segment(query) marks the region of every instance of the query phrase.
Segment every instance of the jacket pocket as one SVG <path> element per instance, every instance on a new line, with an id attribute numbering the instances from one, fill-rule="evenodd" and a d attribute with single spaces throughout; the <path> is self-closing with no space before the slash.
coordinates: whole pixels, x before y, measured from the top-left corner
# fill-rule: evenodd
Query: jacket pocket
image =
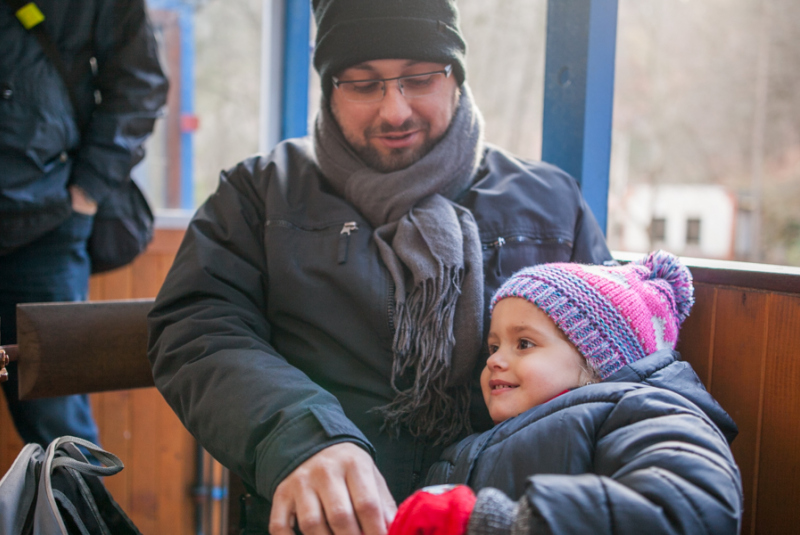
<path id="1" fill-rule="evenodd" d="M 382 353 L 391 350 L 392 334 L 389 327 L 387 292 L 389 275 L 380 258 L 368 224 L 354 217 L 353 219 L 328 222 L 311 227 L 284 219 L 271 219 L 266 222 L 265 235 L 268 274 L 267 287 L 267 316 L 272 326 L 272 343 L 279 352 L 314 379 L 325 377 L 342 386 L 353 382 L 359 367 L 365 366 L 382 375 L 390 373 L 391 358 L 384 359 Z M 336 386 L 328 385 L 329 390 L 336 390 Z"/>
<path id="2" fill-rule="evenodd" d="M 14 97 L 8 99 L 0 99 L 0 146 L 33 164 L 42 172 L 47 173 L 52 171 L 52 167 L 64 164 L 68 153 L 79 145 L 79 135 L 69 109 L 52 103 L 50 107 L 43 105 L 37 109 L 31 104 Z"/>
<path id="3" fill-rule="evenodd" d="M 533 265 L 556 262 L 567 262 L 571 259 L 572 241 L 558 236 L 536 236 L 531 234 L 509 233 L 482 242 L 485 275 L 493 274 L 501 282 L 520 269 Z"/>

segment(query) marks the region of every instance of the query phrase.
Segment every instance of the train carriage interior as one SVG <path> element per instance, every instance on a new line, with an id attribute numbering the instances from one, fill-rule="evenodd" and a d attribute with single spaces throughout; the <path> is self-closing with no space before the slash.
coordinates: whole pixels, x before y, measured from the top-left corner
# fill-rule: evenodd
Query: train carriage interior
<path id="1" fill-rule="evenodd" d="M 742 533 L 795 533 L 800 520 L 800 260 L 800 1 L 786 0 L 457 0 L 468 49 L 468 82 L 485 119 L 485 140 L 524 158 L 554 163 L 575 177 L 617 260 L 626 263 L 649 251 L 663 248 L 681 257 L 694 276 L 696 304 L 681 333 L 677 349 L 740 428 L 731 448 L 742 475 L 744 498 Z M 126 468 L 104 483 L 143 534 L 234 534 L 240 532 L 242 480 L 210 456 L 183 426 L 154 385 L 146 355 L 146 315 L 171 266 L 193 213 L 216 189 L 220 172 L 255 153 L 268 153 L 280 140 L 308 135 L 320 106 L 320 80 L 312 64 L 315 29 L 310 0 L 146 0 L 149 18 L 158 42 L 160 61 L 171 83 L 166 106 L 146 147 L 146 158 L 131 171 L 156 215 L 153 242 L 129 266 L 91 276 L 88 303 L 49 310 L 18 310 L 18 332 L 43 333 L 27 360 L 23 346 L 5 348 L 12 360 L 18 360 L 21 387 L 29 398 L 87 392 L 104 448 L 120 457 Z M 24 446 L 0 397 L 0 474 L 6 473 Z M 110 322 L 127 324 L 125 339 Z"/>

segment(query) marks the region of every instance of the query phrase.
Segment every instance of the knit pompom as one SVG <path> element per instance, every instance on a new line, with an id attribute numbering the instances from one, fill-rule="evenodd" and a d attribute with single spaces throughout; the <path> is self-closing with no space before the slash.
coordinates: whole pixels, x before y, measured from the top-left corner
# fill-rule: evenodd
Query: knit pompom
<path id="1" fill-rule="evenodd" d="M 670 285 L 673 291 L 679 322 L 682 323 L 688 316 L 694 303 L 694 292 L 692 276 L 690 270 L 674 255 L 663 250 L 659 250 L 649 254 L 644 258 L 633 262 L 646 266 L 650 271 L 650 279 L 663 279 Z"/>

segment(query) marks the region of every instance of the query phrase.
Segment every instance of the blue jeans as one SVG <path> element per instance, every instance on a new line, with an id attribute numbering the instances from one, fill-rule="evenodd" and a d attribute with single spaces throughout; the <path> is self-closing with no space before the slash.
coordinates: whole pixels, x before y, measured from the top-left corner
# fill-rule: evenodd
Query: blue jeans
<path id="1" fill-rule="evenodd" d="M 18 303 L 40 302 L 83 301 L 88 297 L 88 284 L 91 267 L 86 245 L 92 227 L 93 217 L 73 212 L 70 218 L 52 231 L 33 242 L 10 253 L 0 257 L 0 345 L 16 344 L 16 317 L 15 308 Z M 26 443 L 38 443 L 44 447 L 57 437 L 71 435 L 98 443 L 98 431 L 92 416 L 87 394 L 23 401 L 18 400 L 18 383 L 15 363 L 9 366 L 9 381 L 1 384 L 18 433 Z"/>

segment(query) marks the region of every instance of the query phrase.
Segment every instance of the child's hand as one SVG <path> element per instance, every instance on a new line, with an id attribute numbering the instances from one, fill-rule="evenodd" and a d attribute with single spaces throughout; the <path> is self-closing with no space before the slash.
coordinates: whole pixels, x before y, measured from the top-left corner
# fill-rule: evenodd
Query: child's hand
<path id="1" fill-rule="evenodd" d="M 462 485 L 440 485 L 425 488 L 416 492 L 404 501 L 400 506 L 387 535 L 462 535 L 466 533 L 468 521 L 476 500 L 475 495 L 469 487 Z"/>

